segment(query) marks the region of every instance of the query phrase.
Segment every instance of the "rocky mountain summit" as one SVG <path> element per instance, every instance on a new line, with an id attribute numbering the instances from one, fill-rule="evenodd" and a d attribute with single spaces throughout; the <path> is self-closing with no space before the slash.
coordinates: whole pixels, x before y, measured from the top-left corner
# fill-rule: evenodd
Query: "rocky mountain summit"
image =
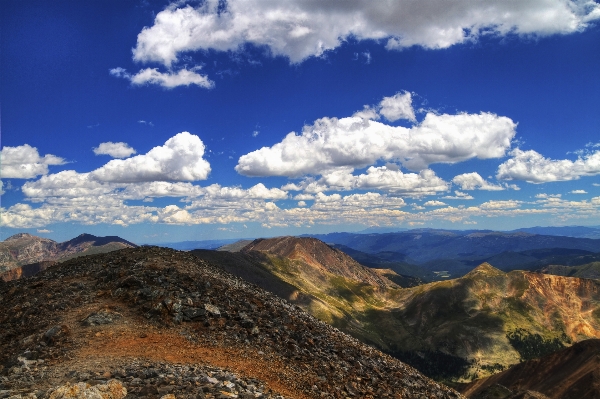
<path id="1" fill-rule="evenodd" d="M 460 398 L 460 394 L 427 378 L 411 367 L 356 340 L 280 298 L 205 262 L 190 254 L 162 248 L 149 247 L 125 249 L 104 254 L 81 257 L 52 266 L 30 278 L 0 283 L 0 325 L 0 398 L 12 396 L 50 398 L 61 385 L 85 383 L 92 386 L 118 382 L 126 389 L 127 398 L 143 397 L 156 398 L 172 394 L 176 398 L 336 398 L 353 397 L 376 398 Z"/>
<path id="2" fill-rule="evenodd" d="M 99 237 L 88 234 L 82 234 L 75 238 L 61 243 L 45 238 L 39 237 L 26 233 L 20 233 L 12 236 L 0 243 L 0 279 L 7 280 L 17 279 L 23 276 L 30 276 L 53 264 L 48 262 L 64 261 L 73 257 L 98 253 L 104 253 L 125 248 L 137 247 L 137 245 L 116 236 Z"/>

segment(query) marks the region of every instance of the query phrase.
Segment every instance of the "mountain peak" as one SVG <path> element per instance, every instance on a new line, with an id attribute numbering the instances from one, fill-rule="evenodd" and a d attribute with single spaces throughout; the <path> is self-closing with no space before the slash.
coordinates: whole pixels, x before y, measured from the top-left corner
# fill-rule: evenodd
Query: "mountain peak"
<path id="1" fill-rule="evenodd" d="M 7 241 L 12 241 L 21 239 L 26 238 L 40 238 L 28 233 L 17 233 L 4 240 Z"/>
<path id="2" fill-rule="evenodd" d="M 466 277 L 464 278 L 483 277 L 504 276 L 505 273 L 486 262 L 484 262 L 475 268 L 463 277 Z"/>
<path id="3" fill-rule="evenodd" d="M 360 264 L 343 252 L 330 246 L 316 238 L 304 237 L 283 236 L 274 238 L 264 239 L 257 239 L 243 248 L 242 252 L 256 251 L 270 254 L 278 257 L 300 262 L 321 271 L 365 283 L 382 287 L 397 287 L 396 284 L 386 278 L 379 275 L 370 269 Z"/>

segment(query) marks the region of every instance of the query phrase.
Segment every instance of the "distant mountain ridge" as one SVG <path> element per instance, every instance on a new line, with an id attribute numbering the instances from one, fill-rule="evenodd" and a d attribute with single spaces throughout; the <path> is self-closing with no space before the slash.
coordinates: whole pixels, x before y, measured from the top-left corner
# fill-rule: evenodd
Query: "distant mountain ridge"
<path id="1" fill-rule="evenodd" d="M 334 233 L 323 235 L 310 235 L 327 243 L 341 244 L 366 253 L 375 253 L 388 251 L 400 253 L 406 256 L 406 261 L 410 263 L 423 263 L 440 259 L 479 259 L 507 251 L 516 252 L 538 249 L 553 248 L 578 249 L 593 252 L 600 252 L 600 239 L 594 239 L 532 234 L 524 232 L 460 231 L 417 229 L 404 232 L 377 234 Z"/>
<path id="2" fill-rule="evenodd" d="M 570 237 L 600 239 L 600 227 L 596 226 L 563 226 L 555 227 L 557 226 L 542 227 L 536 226 L 538 227 L 524 228 L 513 230 L 510 232 L 525 232 L 534 234 L 545 235 L 565 236 Z"/>
<path id="3" fill-rule="evenodd" d="M 48 267 L 48 262 L 64 261 L 73 257 L 109 252 L 120 249 L 137 247 L 137 245 L 117 236 L 98 237 L 90 234 L 82 234 L 70 240 L 61 243 L 45 238 L 36 236 L 26 233 L 20 233 L 12 236 L 0 243 L 0 273 L 3 279 L 11 279 L 29 275 Z M 23 270 L 26 265 L 32 265 Z"/>

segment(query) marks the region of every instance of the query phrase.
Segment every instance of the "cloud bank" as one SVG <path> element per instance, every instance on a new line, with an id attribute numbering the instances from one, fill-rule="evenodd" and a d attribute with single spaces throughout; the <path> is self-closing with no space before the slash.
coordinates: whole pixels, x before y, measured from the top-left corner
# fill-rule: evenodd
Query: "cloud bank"
<path id="1" fill-rule="evenodd" d="M 373 120 L 380 115 L 391 118 L 414 119 L 414 112 L 410 103 L 410 93 L 385 98 L 376 109 L 367 107 L 353 116 L 339 119 L 324 117 L 305 127 L 300 135 L 292 131 L 281 142 L 269 147 L 265 147 L 240 157 L 235 170 L 244 176 L 284 176 L 293 178 L 309 175 L 326 175 L 340 168 L 362 168 L 380 161 L 399 162 L 409 170 L 420 171 L 435 163 L 455 163 L 474 158 L 482 159 L 499 158 L 505 155 L 516 133 L 516 124 L 509 118 L 490 113 L 470 114 L 463 113 L 454 115 L 427 113 L 423 120 L 409 128 L 389 125 Z"/>
<path id="2" fill-rule="evenodd" d="M 360 40 L 372 39 L 385 42 L 388 49 L 400 49 L 413 46 L 419 46 L 430 49 L 440 49 L 475 40 L 484 35 L 505 36 L 511 34 L 529 36 L 546 36 L 556 34 L 566 34 L 583 30 L 593 21 L 600 18 L 600 5 L 592 0 L 571 1 L 561 0 L 531 0 L 515 2 L 498 0 L 481 1 L 461 0 L 449 2 L 443 0 L 378 2 L 362 1 L 323 2 L 294 0 L 279 2 L 255 0 L 229 0 L 224 10 L 219 0 L 208 0 L 196 9 L 189 5 L 182 7 L 174 3 L 156 15 L 153 26 L 144 28 L 139 34 L 132 56 L 136 62 L 158 62 L 169 67 L 178 62 L 181 53 L 200 50 L 239 51 L 246 43 L 267 48 L 272 55 L 285 57 L 295 64 L 313 56 L 321 56 L 324 52 L 337 48 L 350 37 Z"/>

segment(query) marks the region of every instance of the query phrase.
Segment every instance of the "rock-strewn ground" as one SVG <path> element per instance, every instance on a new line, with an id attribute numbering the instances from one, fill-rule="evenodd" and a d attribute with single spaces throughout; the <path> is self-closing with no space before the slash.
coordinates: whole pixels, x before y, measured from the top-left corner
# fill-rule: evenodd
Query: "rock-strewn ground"
<path id="1" fill-rule="evenodd" d="M 346 397 L 459 398 L 460 394 L 425 377 L 414 369 L 344 334 L 276 296 L 207 264 L 192 255 L 167 249 L 154 247 L 130 249 L 74 259 L 55 266 L 34 277 L 0 284 L 0 325 L 0 398 L 34 393 L 38 397 L 46 397 L 52 388 L 67 383 L 87 382 L 93 385 L 116 379 L 127 389 L 127 397 L 160 397 L 172 393 L 176 398 L 239 397 L 342 398 Z"/>

